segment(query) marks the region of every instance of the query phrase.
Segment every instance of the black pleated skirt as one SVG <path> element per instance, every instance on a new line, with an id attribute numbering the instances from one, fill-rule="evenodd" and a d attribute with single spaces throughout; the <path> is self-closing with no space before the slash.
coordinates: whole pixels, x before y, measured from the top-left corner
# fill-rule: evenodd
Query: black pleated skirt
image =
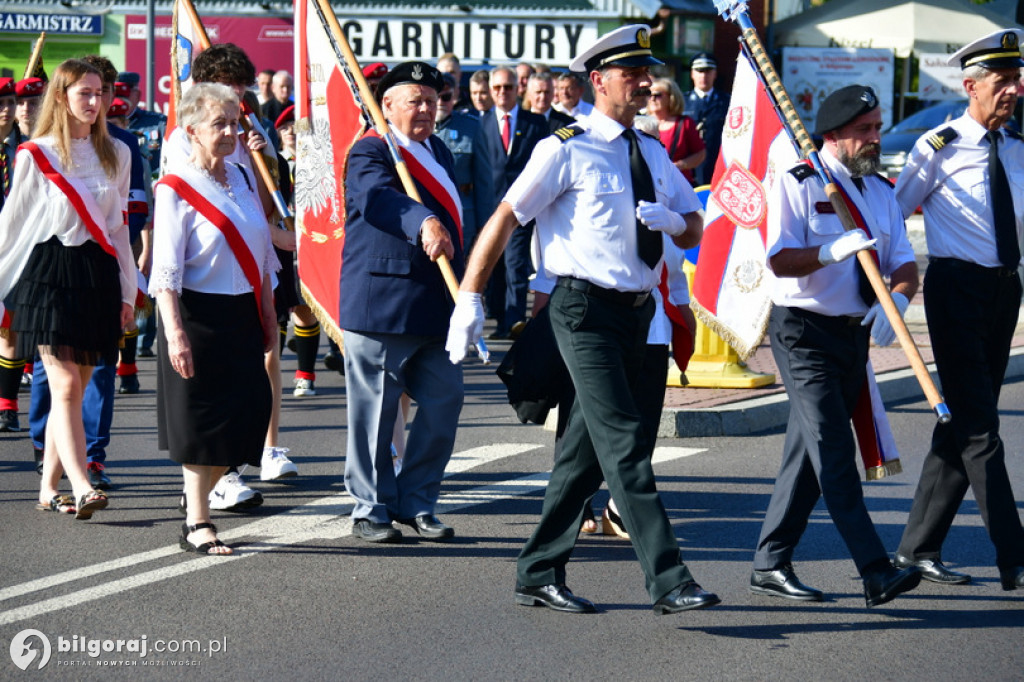
<path id="1" fill-rule="evenodd" d="M 90 240 L 79 246 L 66 247 L 56 237 L 35 246 L 17 284 L 7 298 L 13 313 L 11 329 L 17 333 L 17 357 L 34 357 L 40 349 L 63 360 L 69 360 L 81 365 L 98 365 L 101 359 L 113 364 L 117 361 L 119 341 L 122 333 L 120 321 L 121 291 L 118 261 L 95 242 Z"/>
<path id="2" fill-rule="evenodd" d="M 187 381 L 171 368 L 161 320 L 158 337 L 158 445 L 161 450 L 168 450 L 173 461 L 183 464 L 219 466 L 259 465 L 272 409 L 271 386 L 264 366 L 263 337 L 254 294 L 236 295 L 204 294 L 185 289 L 178 301 L 185 332 L 191 344 L 195 374 Z"/>

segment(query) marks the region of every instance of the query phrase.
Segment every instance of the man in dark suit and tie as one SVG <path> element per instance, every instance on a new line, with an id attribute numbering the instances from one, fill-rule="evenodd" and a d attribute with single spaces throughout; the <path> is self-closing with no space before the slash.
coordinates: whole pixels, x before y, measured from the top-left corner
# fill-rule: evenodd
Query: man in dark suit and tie
<path id="1" fill-rule="evenodd" d="M 518 104 L 516 98 L 518 83 L 516 71 L 509 67 L 498 67 L 490 73 L 490 88 L 495 107 L 484 114 L 481 124 L 484 131 L 482 153 L 486 155 L 492 165 L 492 203 L 484 215 L 490 215 L 508 188 L 516 180 L 529 159 L 537 143 L 549 134 L 548 122 L 543 116 L 523 110 Z M 531 270 L 530 249 L 533 227 L 532 222 L 514 232 L 504 255 L 504 288 L 498 276 L 492 277 L 490 287 L 489 308 L 498 323 L 494 338 L 506 338 L 516 324 L 525 320 L 527 294 Z"/>
<path id="2" fill-rule="evenodd" d="M 529 104 L 531 112 L 544 116 L 548 122 L 549 131 L 552 133 L 559 129 L 574 123 L 575 119 L 571 116 L 553 108 L 554 88 L 554 80 L 549 72 L 538 72 L 530 76 L 527 83 L 525 102 Z"/>
<path id="3" fill-rule="evenodd" d="M 423 202 L 419 204 L 405 193 L 386 143 L 372 132 L 356 143 L 348 156 L 346 176 L 346 229 L 340 285 L 340 324 L 344 331 L 348 429 L 345 474 L 346 488 L 355 501 L 352 534 L 366 542 L 399 542 L 402 536 L 391 521 L 408 524 L 425 539 L 441 541 L 453 538 L 453 530 L 433 516 L 442 477 L 452 452 L 463 396 L 462 370 L 446 361 L 444 343 L 452 302 L 436 261 L 443 253 L 459 278 L 463 272 L 462 211 L 454 176 L 452 154 L 434 132 L 438 93 L 444 88 L 441 73 L 424 62 L 406 62 L 389 71 L 379 83 L 376 94 Z M 396 476 L 389 447 L 403 391 L 419 404 L 411 426 L 401 471 Z"/>
<path id="4" fill-rule="evenodd" d="M 721 146 L 722 132 L 729 105 L 730 93 L 713 88 L 717 75 L 717 63 L 713 56 L 707 53 L 698 53 L 691 61 L 691 78 L 695 89 L 684 93 L 684 114 L 696 121 L 707 151 L 705 159 L 695 171 L 697 185 L 710 184 Z"/>

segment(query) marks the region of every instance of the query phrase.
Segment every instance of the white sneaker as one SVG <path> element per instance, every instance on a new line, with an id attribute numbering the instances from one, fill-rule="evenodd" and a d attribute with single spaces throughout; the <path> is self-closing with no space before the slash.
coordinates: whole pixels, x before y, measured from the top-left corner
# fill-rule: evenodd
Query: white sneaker
<path id="1" fill-rule="evenodd" d="M 242 511 L 259 506 L 264 502 L 261 493 L 245 485 L 237 472 L 229 472 L 220 478 L 209 497 L 211 510 L 230 511 Z"/>
<path id="2" fill-rule="evenodd" d="M 303 378 L 296 378 L 294 381 L 294 386 L 293 395 L 296 397 L 311 396 L 315 396 L 316 392 L 314 383 L 312 380 Z"/>
<path id="3" fill-rule="evenodd" d="M 297 476 L 297 466 L 285 455 L 289 450 L 288 448 L 274 447 L 265 447 L 262 456 L 260 477 L 262 481 L 270 481 L 285 478 Z"/>

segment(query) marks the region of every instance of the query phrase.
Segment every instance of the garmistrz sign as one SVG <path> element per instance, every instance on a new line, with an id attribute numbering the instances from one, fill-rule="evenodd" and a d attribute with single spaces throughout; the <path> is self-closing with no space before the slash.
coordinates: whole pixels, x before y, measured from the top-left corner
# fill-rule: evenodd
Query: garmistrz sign
<path id="1" fill-rule="evenodd" d="M 70 35 L 77 35 L 81 36 L 90 35 L 101 36 L 104 32 L 103 15 L 26 13 L 16 12 L 0 12 L 0 33 L 30 33 L 37 34 L 44 31 L 51 34 Z"/>
<path id="2" fill-rule="evenodd" d="M 542 62 L 566 66 L 578 53 L 580 46 L 592 43 L 597 37 L 597 21 L 575 21 L 527 22 L 500 20 L 491 21 L 427 20 L 360 20 L 342 21 L 342 29 L 356 56 L 361 62 L 365 60 L 378 61 L 433 60 L 448 52 L 454 53 L 464 62 L 486 62 L 495 63 L 518 61 Z"/>

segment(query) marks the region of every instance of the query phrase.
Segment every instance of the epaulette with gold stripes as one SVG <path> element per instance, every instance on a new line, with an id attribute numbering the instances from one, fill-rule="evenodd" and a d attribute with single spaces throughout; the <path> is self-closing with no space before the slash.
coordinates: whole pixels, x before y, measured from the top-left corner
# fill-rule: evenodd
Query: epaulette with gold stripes
<path id="1" fill-rule="evenodd" d="M 948 127 L 940 131 L 929 136 L 926 140 L 927 144 L 932 147 L 934 151 L 939 151 L 950 142 L 959 137 L 957 132 L 953 127 Z"/>
<path id="2" fill-rule="evenodd" d="M 583 133 L 584 129 L 577 125 L 572 125 L 563 127 L 554 131 L 553 135 L 559 138 L 563 143 L 570 139 Z"/>

